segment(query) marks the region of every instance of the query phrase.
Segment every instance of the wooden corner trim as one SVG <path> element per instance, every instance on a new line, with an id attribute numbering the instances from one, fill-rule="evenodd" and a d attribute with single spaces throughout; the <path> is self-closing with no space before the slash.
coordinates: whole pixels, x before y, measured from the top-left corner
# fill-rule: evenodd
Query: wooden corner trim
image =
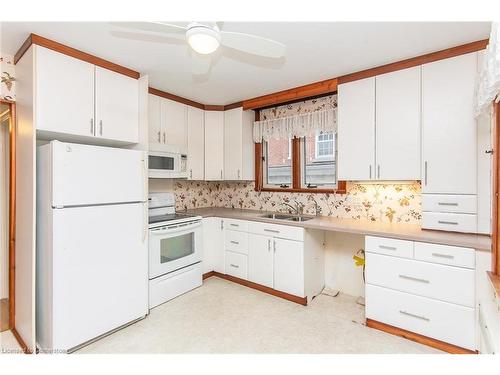
<path id="1" fill-rule="evenodd" d="M 366 321 L 366 326 L 372 328 L 380 330 L 390 334 L 396 335 L 419 343 L 425 345 L 453 354 L 477 354 L 477 351 L 474 351 L 467 349 L 435 339 L 396 327 L 383 323 L 367 318 Z"/>
<path id="2" fill-rule="evenodd" d="M 499 275 L 495 275 L 493 272 L 489 271 L 487 271 L 487 274 L 490 281 L 492 287 L 495 293 L 496 297 L 496 298 L 500 299 L 500 277 Z"/>
<path id="3" fill-rule="evenodd" d="M 204 110 L 209 111 L 223 111 L 225 110 L 225 106 L 223 105 L 215 105 L 207 104 L 209 105 L 204 105 Z"/>
<path id="4" fill-rule="evenodd" d="M 220 278 L 226 280 L 260 291 L 277 297 L 282 298 L 301 305 L 306 306 L 307 304 L 307 297 L 300 297 L 273 289 L 250 281 L 235 277 L 230 275 L 224 274 L 214 271 L 207 272 L 203 276 L 203 280 L 210 277 L 215 276 Z"/>
<path id="5" fill-rule="evenodd" d="M 224 105 L 224 111 L 225 111 L 241 107 L 243 107 L 243 102 L 239 101 L 241 102 L 236 102 L 228 105 Z"/>
<path id="6" fill-rule="evenodd" d="M 30 34 L 26 40 L 14 56 L 14 64 L 16 64 L 32 44 L 38 45 L 52 50 L 78 59 L 127 76 L 136 79 L 140 78 L 140 73 L 133 70 L 87 53 L 35 34 Z"/>
<path id="7" fill-rule="evenodd" d="M 19 334 L 15 327 L 14 326 L 11 330 L 12 333 L 22 350 L 25 354 L 33 354 L 33 352 L 28 348 L 26 344 L 22 338 Z"/>
<path id="8" fill-rule="evenodd" d="M 204 105 L 195 101 L 178 96 L 149 86 L 148 91 L 149 93 L 160 97 L 178 102 L 184 104 L 201 109 L 205 109 Z"/>

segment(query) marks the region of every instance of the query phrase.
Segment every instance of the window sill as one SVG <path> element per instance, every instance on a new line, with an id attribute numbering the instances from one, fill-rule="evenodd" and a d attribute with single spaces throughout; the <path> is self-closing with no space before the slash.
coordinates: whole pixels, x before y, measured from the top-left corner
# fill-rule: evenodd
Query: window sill
<path id="1" fill-rule="evenodd" d="M 338 188 L 293 188 L 267 187 L 263 187 L 259 189 L 257 186 L 254 191 L 273 192 L 296 193 L 329 194 L 346 194 L 346 181 L 338 181 Z"/>

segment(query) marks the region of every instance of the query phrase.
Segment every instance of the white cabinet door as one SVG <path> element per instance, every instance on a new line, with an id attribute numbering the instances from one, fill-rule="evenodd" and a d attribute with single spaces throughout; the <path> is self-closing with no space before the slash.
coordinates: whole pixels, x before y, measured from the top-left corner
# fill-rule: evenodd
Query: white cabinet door
<path id="1" fill-rule="evenodd" d="M 253 126 L 255 119 L 255 112 L 252 110 L 242 111 L 243 120 L 242 127 L 242 166 L 241 179 L 246 181 L 255 180 L 255 144 L 253 140 Z"/>
<path id="2" fill-rule="evenodd" d="M 95 135 L 102 138 L 133 143 L 137 143 L 139 138 L 139 122 L 138 111 L 139 89 L 138 80 L 109 70 L 95 66 L 95 120 L 96 122 Z"/>
<path id="3" fill-rule="evenodd" d="M 155 95 L 149 94 L 148 97 L 148 121 L 149 139 L 149 143 L 161 143 L 162 139 L 161 119 L 160 112 L 160 97 Z"/>
<path id="4" fill-rule="evenodd" d="M 162 142 L 170 146 L 175 147 L 181 152 L 187 152 L 187 105 L 163 98 L 161 100 L 161 110 L 162 138 Z"/>
<path id="5" fill-rule="evenodd" d="M 187 137 L 188 159 L 188 180 L 204 180 L 204 115 L 204 111 L 198 108 L 188 106 L 187 121 L 187 131 L 188 139 Z"/>
<path id="6" fill-rule="evenodd" d="M 304 286 L 304 243 L 296 241 L 274 238 L 273 240 L 274 262 L 274 289 L 300 297 L 305 297 Z"/>
<path id="7" fill-rule="evenodd" d="M 235 109 L 224 111 L 224 180 L 241 180 L 242 158 L 242 124 L 243 126 L 242 117 L 242 108 L 235 108 Z"/>
<path id="8" fill-rule="evenodd" d="M 225 273 L 225 261 L 224 238 L 224 219 L 220 218 L 214 218 L 214 223 L 213 227 L 214 233 L 213 237 L 214 255 L 213 260 L 214 258 L 214 271 L 221 273 Z"/>
<path id="9" fill-rule="evenodd" d="M 35 82 L 35 112 L 37 129 L 68 134 L 88 136 L 94 136 L 94 65 L 88 63 L 39 46 L 35 46 L 36 60 L 36 72 L 34 76 Z"/>
<path id="10" fill-rule="evenodd" d="M 420 124 L 421 102 L 421 66 L 376 76 L 376 180 L 420 180 L 421 144 L 421 129 Z"/>
<path id="11" fill-rule="evenodd" d="M 477 53 L 471 53 L 422 65 L 422 118 L 423 136 L 422 140 L 423 164 L 422 178 L 423 182 L 423 193 L 460 194 L 476 194 L 476 124 L 473 112 L 474 93 L 477 65 Z"/>
<path id="12" fill-rule="evenodd" d="M 220 111 L 205 111 L 205 180 L 223 180 L 224 156 L 224 112 Z"/>
<path id="13" fill-rule="evenodd" d="M 203 266 L 203 273 L 214 271 L 222 273 L 225 273 L 225 259 L 223 225 L 223 219 L 214 217 L 203 219 L 203 256 L 202 260 Z"/>
<path id="14" fill-rule="evenodd" d="M 273 288 L 273 237 L 251 234 L 249 236 L 248 261 L 248 280 L 268 287 Z"/>
<path id="15" fill-rule="evenodd" d="M 375 77 L 365 79 L 338 85 L 338 180 L 370 180 L 375 179 Z"/>

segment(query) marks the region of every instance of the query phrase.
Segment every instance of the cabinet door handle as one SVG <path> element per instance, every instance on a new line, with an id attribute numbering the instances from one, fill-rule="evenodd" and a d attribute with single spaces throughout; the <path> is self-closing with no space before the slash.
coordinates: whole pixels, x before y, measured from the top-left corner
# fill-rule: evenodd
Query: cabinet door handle
<path id="1" fill-rule="evenodd" d="M 276 242 L 277 241 L 273 240 L 273 248 L 274 254 L 276 251 Z"/>
<path id="2" fill-rule="evenodd" d="M 376 178 L 380 179 L 380 165 L 377 166 L 377 171 L 378 177 Z"/>
<path id="3" fill-rule="evenodd" d="M 454 259 L 454 256 L 452 255 L 436 253 L 432 253 L 432 256 L 440 258 L 453 259 Z"/>
<path id="4" fill-rule="evenodd" d="M 190 169 L 190 179 L 192 179 L 192 169 Z"/>
<path id="5" fill-rule="evenodd" d="M 92 117 L 90 120 L 90 133 L 93 135 L 95 135 L 94 130 L 94 120 Z"/>
<path id="6" fill-rule="evenodd" d="M 379 245 L 380 250 L 381 249 L 390 250 L 394 250 L 394 251 L 398 249 L 395 247 L 383 245 Z"/>
<path id="7" fill-rule="evenodd" d="M 458 206 L 458 203 L 448 202 L 438 202 L 438 205 L 443 206 Z"/>
<path id="8" fill-rule="evenodd" d="M 276 230 L 268 229 L 264 229 L 264 231 L 274 233 L 280 233 L 280 231 Z"/>
<path id="9" fill-rule="evenodd" d="M 164 131 L 163 136 L 163 143 L 166 143 L 166 134 Z"/>
<path id="10" fill-rule="evenodd" d="M 161 133 L 162 132 L 158 131 L 158 143 L 161 143 Z"/>
<path id="11" fill-rule="evenodd" d="M 400 274 L 399 277 L 400 278 L 413 281 L 429 284 L 430 282 L 430 281 L 425 279 L 417 278 L 410 276 Z"/>
<path id="12" fill-rule="evenodd" d="M 230 243 L 238 245 L 240 243 L 237 241 L 230 241 Z"/>
<path id="13" fill-rule="evenodd" d="M 221 181 L 223 178 L 223 172 L 221 169 L 220 174 Z"/>
<path id="14" fill-rule="evenodd" d="M 238 179 L 240 179 L 240 171 L 238 168 L 237 175 Z"/>
<path id="15" fill-rule="evenodd" d="M 428 183 L 428 163 L 426 160 L 424 163 L 424 182 L 426 186 Z"/>
<path id="16" fill-rule="evenodd" d="M 438 221 L 439 224 L 454 225 L 458 225 L 458 222 L 446 221 Z"/>
<path id="17" fill-rule="evenodd" d="M 234 264 L 230 264 L 231 267 L 235 268 L 239 268 L 239 266 Z"/>
<path id="18" fill-rule="evenodd" d="M 370 163 L 369 168 L 369 179 L 373 178 L 372 177 L 372 166 Z"/>
<path id="19" fill-rule="evenodd" d="M 272 240 L 268 239 L 268 252 L 272 251 L 271 250 L 271 241 Z"/>
<path id="20" fill-rule="evenodd" d="M 407 311 L 399 310 L 399 313 L 405 315 L 422 320 L 426 321 L 430 321 L 430 319 L 424 316 L 414 314 L 406 312 Z"/>
<path id="21" fill-rule="evenodd" d="M 221 230 L 225 229 L 224 228 L 224 222 L 225 221 L 221 220 Z"/>
<path id="22" fill-rule="evenodd" d="M 239 227 L 239 224 L 237 224 L 231 223 L 230 225 L 235 227 Z"/>
<path id="23" fill-rule="evenodd" d="M 101 119 L 100 121 L 100 125 L 99 123 L 100 127 L 100 134 L 102 137 L 103 131 L 103 123 Z"/>

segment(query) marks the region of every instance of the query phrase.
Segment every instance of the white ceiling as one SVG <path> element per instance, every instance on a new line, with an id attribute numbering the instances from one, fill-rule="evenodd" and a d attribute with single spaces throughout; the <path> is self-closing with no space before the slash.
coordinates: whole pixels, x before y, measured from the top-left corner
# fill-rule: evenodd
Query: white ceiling
<path id="1" fill-rule="evenodd" d="M 188 48 L 185 42 L 158 36 L 155 42 L 119 38 L 111 34 L 111 30 L 124 30 L 102 22 L 2 22 L 2 53 L 14 54 L 30 33 L 35 33 L 149 75 L 150 86 L 206 104 L 227 104 L 357 71 L 489 37 L 490 23 L 482 22 L 393 23 L 389 22 L 362 22 L 358 23 L 334 22 L 224 22 L 222 30 L 249 33 L 274 39 L 287 45 L 286 57 L 277 61 L 243 54 L 233 50 L 223 48 L 216 54 L 210 74 L 198 78 L 191 74 L 191 62 Z M 164 42 L 169 39 L 173 44 Z"/>

